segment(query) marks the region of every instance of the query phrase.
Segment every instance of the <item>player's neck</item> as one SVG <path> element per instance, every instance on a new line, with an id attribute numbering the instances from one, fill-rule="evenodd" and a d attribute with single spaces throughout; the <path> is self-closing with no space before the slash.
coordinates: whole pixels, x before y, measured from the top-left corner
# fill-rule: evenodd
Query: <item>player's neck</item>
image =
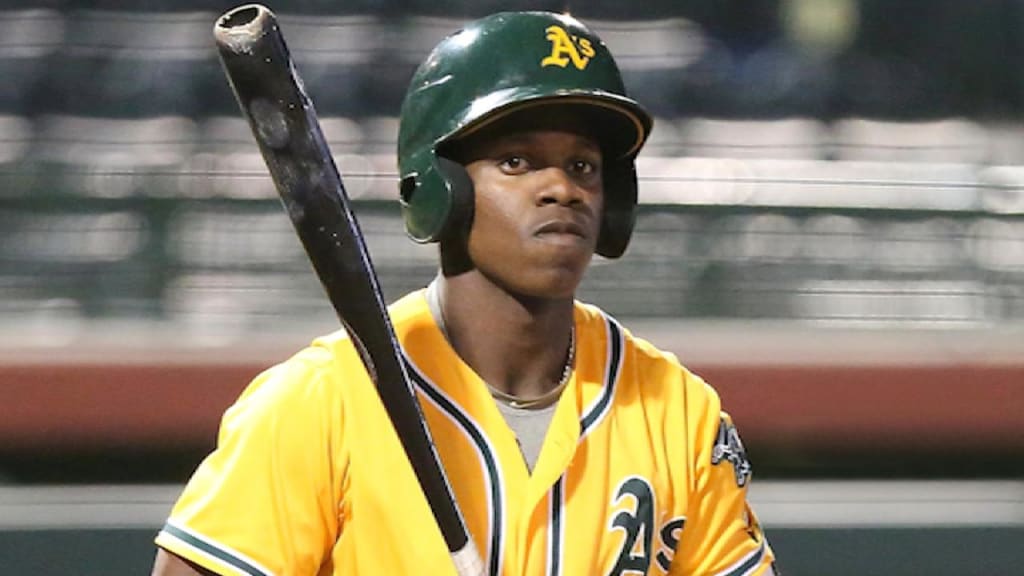
<path id="1" fill-rule="evenodd" d="M 510 294 L 479 278 L 473 278 L 472 273 L 439 279 L 437 287 L 445 326 L 449 340 L 459 356 L 493 388 L 503 393 L 526 398 L 541 396 L 559 385 L 563 381 L 573 325 L 573 298 L 552 299 L 524 298 Z"/>

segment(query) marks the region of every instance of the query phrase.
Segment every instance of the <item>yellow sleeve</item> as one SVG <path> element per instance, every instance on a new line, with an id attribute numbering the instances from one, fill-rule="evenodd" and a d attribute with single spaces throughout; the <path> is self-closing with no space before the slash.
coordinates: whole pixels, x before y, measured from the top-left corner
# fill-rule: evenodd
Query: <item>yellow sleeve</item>
<path id="1" fill-rule="evenodd" d="M 339 514 L 346 468 L 341 433 L 343 413 L 337 384 L 331 381 L 326 351 L 310 349 L 256 377 L 222 419 L 217 448 L 197 468 L 156 539 L 158 546 L 220 574 L 316 574 L 329 555 L 339 532 Z"/>
<path id="2" fill-rule="evenodd" d="M 702 392 L 687 399 L 688 427 L 691 445 L 693 480 L 689 497 L 688 513 L 669 574 L 695 576 L 768 576 L 773 574 L 774 555 L 747 500 L 747 492 L 751 478 L 751 468 L 738 433 L 729 415 L 722 411 L 717 394 L 701 381 L 701 386 L 689 386 Z"/>

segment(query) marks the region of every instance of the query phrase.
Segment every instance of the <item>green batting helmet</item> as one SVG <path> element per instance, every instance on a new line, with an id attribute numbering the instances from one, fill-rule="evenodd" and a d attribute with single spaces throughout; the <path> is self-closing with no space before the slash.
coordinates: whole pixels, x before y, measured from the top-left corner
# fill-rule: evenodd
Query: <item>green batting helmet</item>
<path id="1" fill-rule="evenodd" d="M 539 106 L 569 106 L 584 113 L 584 118 L 603 149 L 605 205 L 596 252 L 613 259 L 625 252 L 633 227 L 637 197 L 635 158 L 652 128 L 652 118 L 636 101 L 627 96 L 618 66 L 605 45 L 592 31 L 571 16 L 545 12 L 498 13 L 476 21 L 441 42 L 415 72 L 402 105 L 398 144 L 401 201 L 407 232 L 417 242 L 437 241 L 466 224 L 472 209 L 472 185 L 462 166 L 445 157 L 445 146 L 511 114 Z"/>

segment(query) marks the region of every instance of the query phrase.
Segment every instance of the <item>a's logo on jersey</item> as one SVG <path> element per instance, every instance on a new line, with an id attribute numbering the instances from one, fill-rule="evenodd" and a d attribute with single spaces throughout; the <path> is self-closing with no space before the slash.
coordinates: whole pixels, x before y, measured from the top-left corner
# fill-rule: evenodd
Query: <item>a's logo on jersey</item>
<path id="1" fill-rule="evenodd" d="M 735 426 L 724 417 L 721 417 L 720 423 L 715 443 L 712 450 L 711 463 L 716 466 L 723 461 L 729 462 L 733 466 L 737 485 L 742 488 L 749 480 L 752 473 L 752 468 Z"/>
<path id="2" fill-rule="evenodd" d="M 620 576 L 626 574 L 646 574 L 651 560 L 651 553 L 654 524 L 654 493 L 648 481 L 639 477 L 630 477 L 620 484 L 612 504 L 613 508 L 625 507 L 612 517 L 610 529 L 625 531 L 625 538 L 618 557 L 607 576 Z"/>
<path id="3" fill-rule="evenodd" d="M 625 533 L 622 544 L 614 564 L 603 573 L 607 576 L 647 575 L 653 560 L 664 573 L 668 571 L 677 548 L 685 521 L 684 517 L 668 518 L 658 528 L 655 524 L 656 516 L 656 500 L 654 491 L 649 481 L 641 477 L 631 476 L 620 483 L 611 502 L 612 515 L 609 524 L 609 530 Z"/>
<path id="4" fill-rule="evenodd" d="M 565 29 L 555 24 L 546 29 L 546 38 L 550 41 L 552 46 L 551 53 L 540 62 L 542 67 L 554 65 L 565 68 L 570 62 L 579 70 L 584 70 L 595 53 L 589 38 L 569 35 Z"/>

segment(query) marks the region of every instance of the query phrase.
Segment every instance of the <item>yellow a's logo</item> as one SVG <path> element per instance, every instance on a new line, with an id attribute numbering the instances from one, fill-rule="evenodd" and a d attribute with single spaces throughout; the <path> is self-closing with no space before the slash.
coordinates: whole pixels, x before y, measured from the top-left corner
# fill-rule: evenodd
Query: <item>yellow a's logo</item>
<path id="1" fill-rule="evenodd" d="M 552 44 L 551 54 L 541 61 L 541 67 L 553 65 L 565 68 L 571 62 L 577 69 L 582 70 L 588 65 L 590 58 L 594 56 L 595 52 L 589 39 L 576 36 L 570 36 L 561 26 L 553 25 L 546 29 L 546 37 Z"/>

